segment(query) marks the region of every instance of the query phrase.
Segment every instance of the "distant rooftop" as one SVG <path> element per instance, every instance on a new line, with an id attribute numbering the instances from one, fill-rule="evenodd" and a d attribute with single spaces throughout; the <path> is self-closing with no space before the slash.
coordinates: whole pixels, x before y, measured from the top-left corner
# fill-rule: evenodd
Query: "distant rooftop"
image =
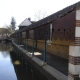
<path id="1" fill-rule="evenodd" d="M 24 26 L 28 26 L 32 24 L 30 20 L 26 18 L 19 26 L 19 27 Z"/>

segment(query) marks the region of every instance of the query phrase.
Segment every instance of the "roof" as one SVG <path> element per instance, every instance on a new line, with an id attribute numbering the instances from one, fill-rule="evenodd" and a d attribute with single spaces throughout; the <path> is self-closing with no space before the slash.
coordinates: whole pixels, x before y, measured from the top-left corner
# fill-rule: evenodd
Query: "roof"
<path id="1" fill-rule="evenodd" d="M 19 25 L 19 27 L 22 26 L 28 26 L 32 24 L 27 18 Z"/>
<path id="2" fill-rule="evenodd" d="M 56 19 L 64 16 L 67 15 L 73 11 L 76 10 L 77 7 L 80 6 L 80 2 L 78 2 L 74 4 L 63 9 L 45 18 L 40 20 L 41 21 L 38 21 L 32 24 L 27 27 L 24 28 L 17 32 L 20 32 L 26 30 L 32 29 L 38 27 L 49 23 L 54 20 L 56 20 Z"/>
<path id="3" fill-rule="evenodd" d="M 73 11 L 79 6 L 80 6 L 80 2 L 76 3 L 61 10 L 43 19 L 33 24 L 31 24 L 33 25 L 29 27 L 29 29 L 38 27 L 47 23 L 51 22 L 52 20 L 56 20 L 57 18 L 62 17 L 69 14 L 69 13 Z"/>

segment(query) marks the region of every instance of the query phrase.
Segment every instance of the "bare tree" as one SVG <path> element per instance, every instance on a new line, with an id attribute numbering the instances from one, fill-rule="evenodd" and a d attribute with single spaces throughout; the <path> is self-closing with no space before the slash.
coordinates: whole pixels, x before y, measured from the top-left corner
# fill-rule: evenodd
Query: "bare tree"
<path id="1" fill-rule="evenodd" d="M 6 31 L 6 35 L 9 35 L 13 33 L 13 30 L 11 29 L 11 25 L 8 26 L 7 25 L 5 31 L 6 29 L 5 33 Z"/>
<path id="2" fill-rule="evenodd" d="M 9 25 L 4 25 L 3 28 L 2 27 L 0 32 L 1 34 L 0 35 L 4 36 L 8 36 L 13 33 L 13 30 L 11 29 L 11 25 L 7 26 Z"/>
<path id="3" fill-rule="evenodd" d="M 35 20 L 37 21 L 42 19 L 48 16 L 49 15 L 45 12 L 47 11 L 43 11 L 39 10 L 40 11 L 35 12 L 34 17 Z"/>

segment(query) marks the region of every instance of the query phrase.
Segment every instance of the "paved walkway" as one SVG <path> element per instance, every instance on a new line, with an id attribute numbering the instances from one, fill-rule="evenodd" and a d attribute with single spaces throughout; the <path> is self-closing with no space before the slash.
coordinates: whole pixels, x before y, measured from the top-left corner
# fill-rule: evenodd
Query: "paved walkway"
<path id="1" fill-rule="evenodd" d="M 47 52 L 46 55 L 47 64 L 48 64 L 56 69 L 66 75 L 68 75 L 68 60 L 61 57 L 57 56 L 53 54 L 51 54 Z M 40 59 L 43 60 L 44 56 L 44 51 L 42 51 L 36 48 L 34 48 L 34 55 Z M 32 53 L 32 47 L 28 46 L 28 52 Z M 25 45 L 23 48 L 26 49 Z"/>

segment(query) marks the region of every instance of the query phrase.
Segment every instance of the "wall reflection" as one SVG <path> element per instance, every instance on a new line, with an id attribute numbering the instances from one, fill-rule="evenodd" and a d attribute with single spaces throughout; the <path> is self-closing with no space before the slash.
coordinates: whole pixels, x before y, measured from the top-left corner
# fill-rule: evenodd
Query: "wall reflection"
<path id="1" fill-rule="evenodd" d="M 11 51 L 12 50 L 12 46 L 11 43 L 0 43 L 0 51 Z"/>
<path id="2" fill-rule="evenodd" d="M 39 73 L 37 70 L 34 71 L 31 66 L 26 63 L 24 59 L 20 56 L 19 57 L 19 53 L 16 52 L 14 48 L 10 53 L 11 60 L 15 70 L 16 75 L 18 80 L 46 80 L 48 79 L 44 78 L 45 77 L 40 74 Z"/>
<path id="3" fill-rule="evenodd" d="M 21 58 L 23 57 L 18 54 L 20 53 L 16 53 L 18 52 L 13 48 L 11 43 L 0 43 L 0 61 L 1 65 L 0 63 L 1 68 L 0 66 L 1 71 L 0 69 L 1 74 L 0 75 L 2 75 L 2 78 L 1 76 L 0 80 L 48 80 L 44 78 L 45 77 L 41 75 L 36 69 L 32 69 L 32 66 L 28 65 L 26 61 L 25 62 L 24 58 Z M 6 64 L 6 69 L 5 67 Z M 10 75 L 9 73 L 10 71 Z"/>
<path id="4" fill-rule="evenodd" d="M 9 58 L 9 53 L 12 49 L 12 47 L 11 43 L 0 43 L 0 58 Z"/>
<path id="5" fill-rule="evenodd" d="M 5 43 L 0 43 L 0 80 L 17 80 L 14 69 L 13 65 L 11 61 L 10 54 L 10 52 L 12 49 L 11 43 L 7 43 L 3 42 Z"/>

